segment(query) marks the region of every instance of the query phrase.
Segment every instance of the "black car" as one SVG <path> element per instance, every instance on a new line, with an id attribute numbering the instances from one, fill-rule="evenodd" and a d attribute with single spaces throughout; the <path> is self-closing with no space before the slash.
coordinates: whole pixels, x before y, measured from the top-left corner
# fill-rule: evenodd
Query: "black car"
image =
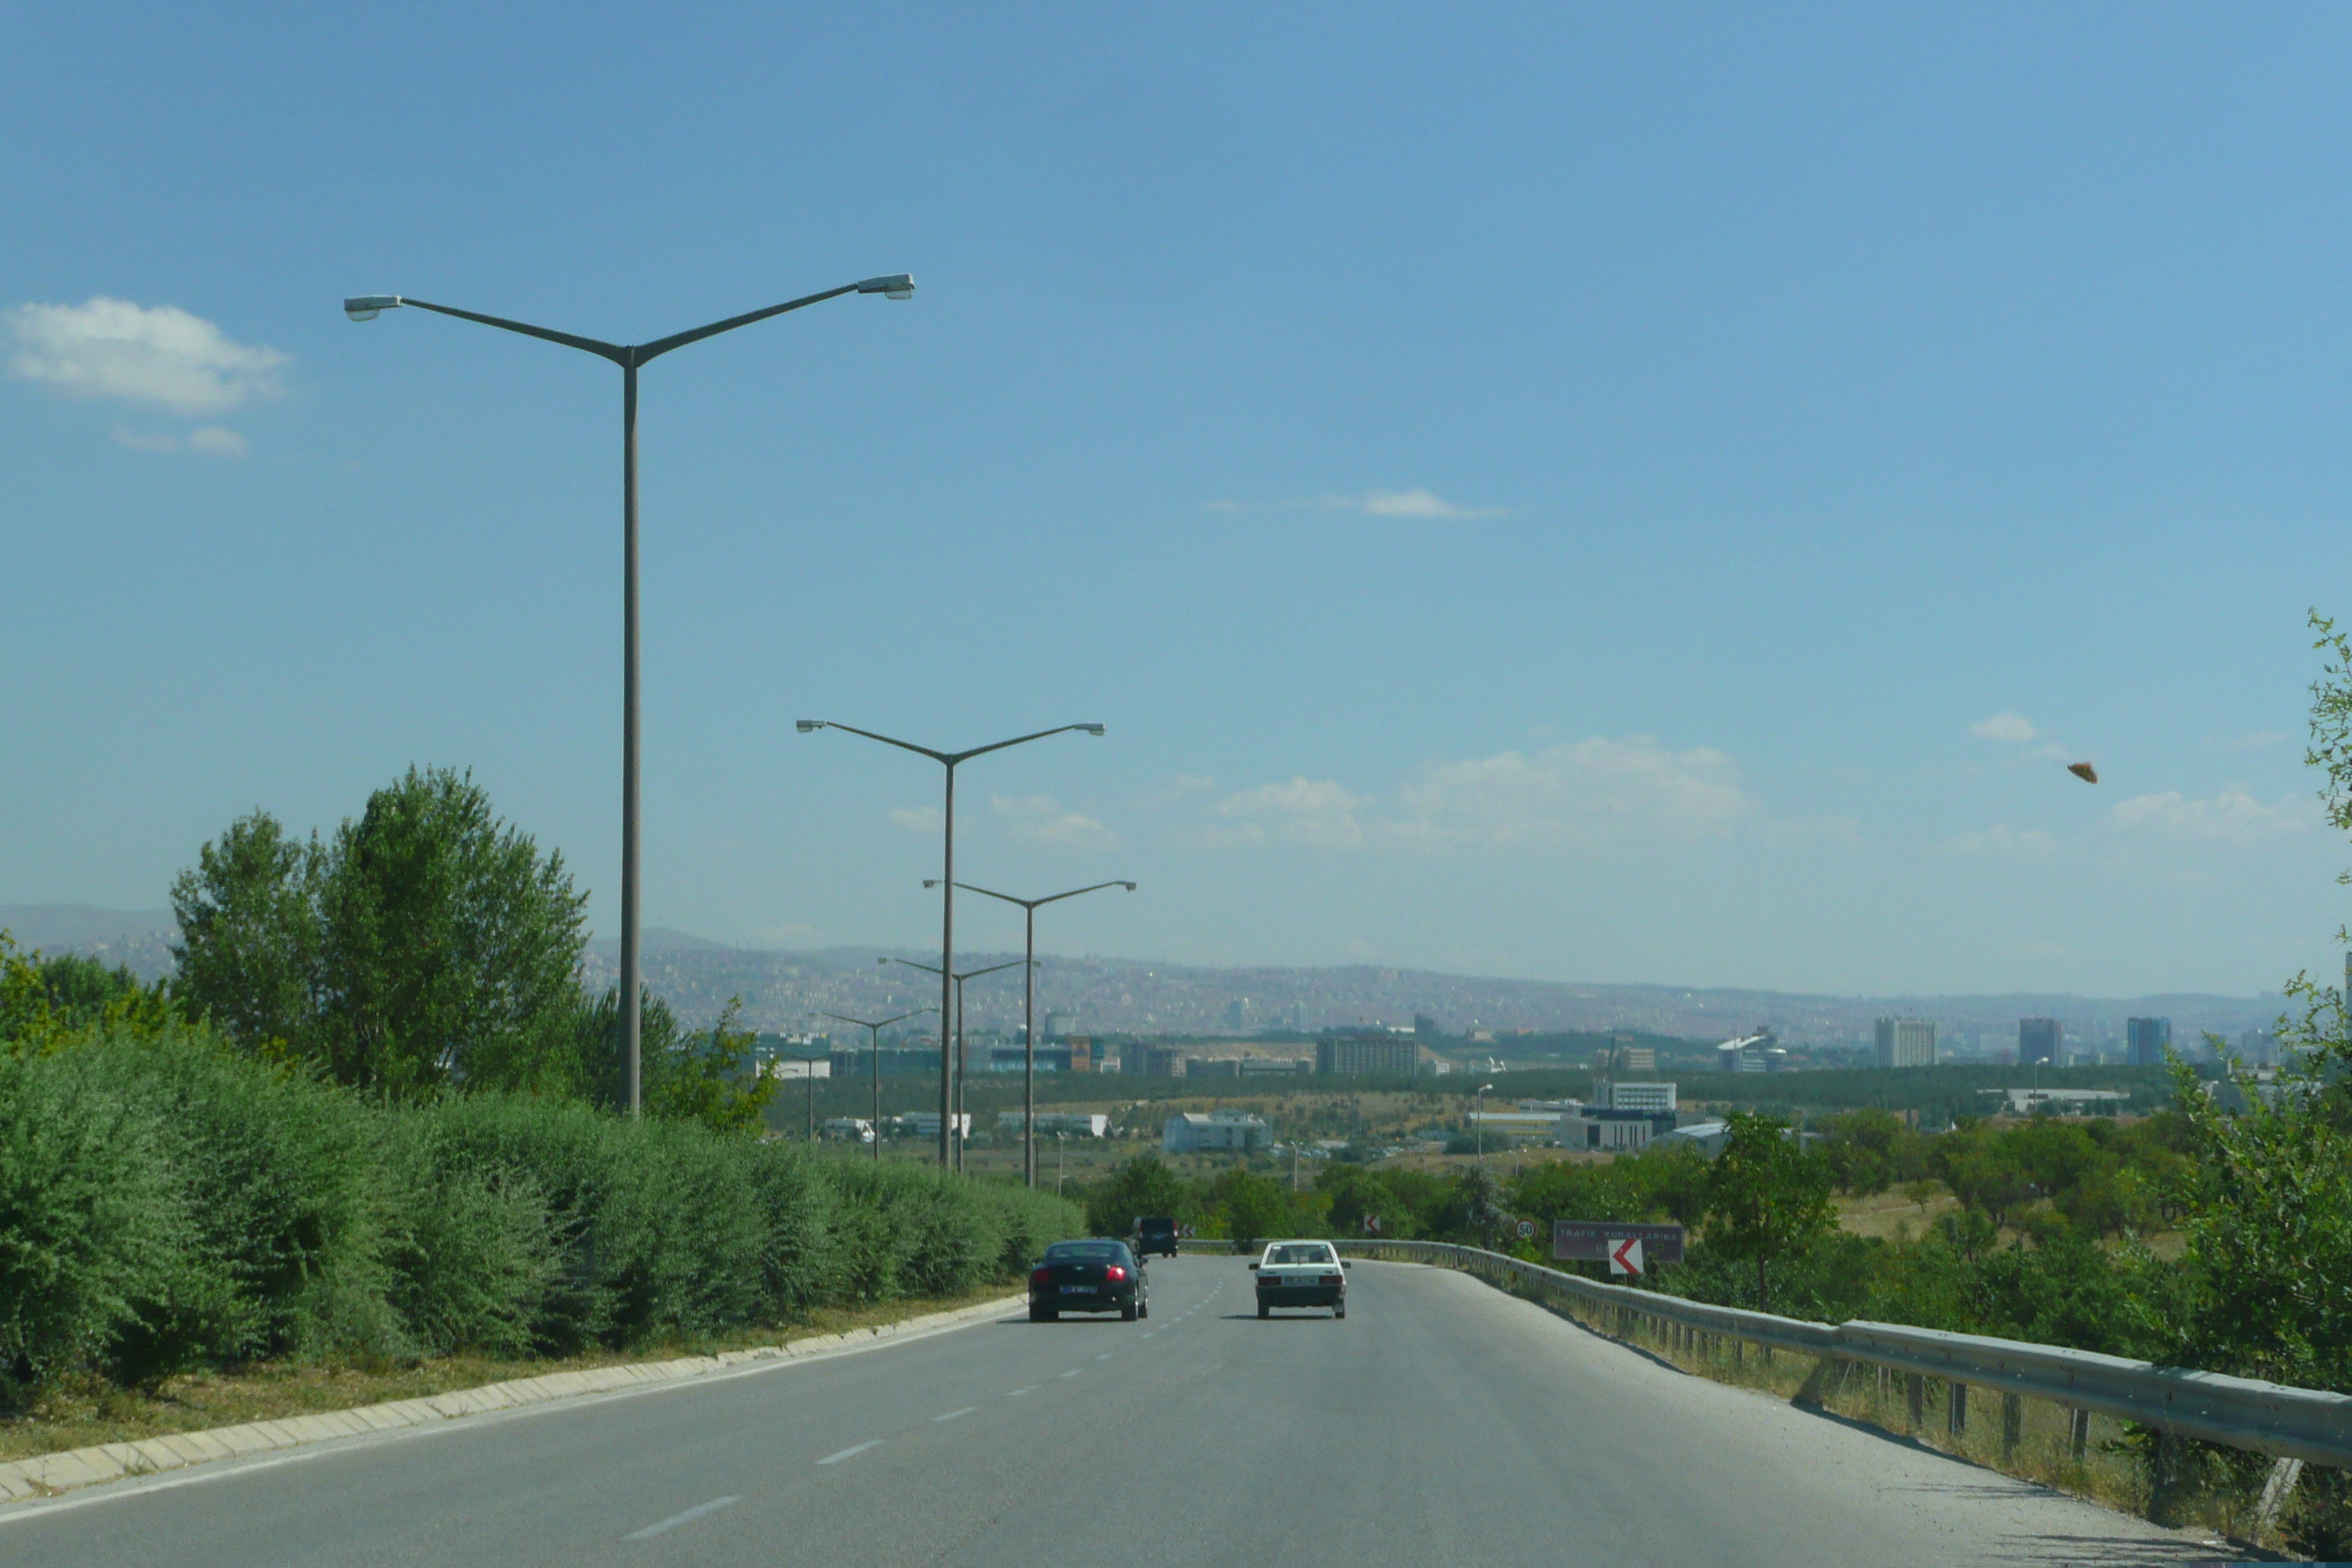
<path id="1" fill-rule="evenodd" d="M 1143 1216 L 1136 1219 L 1133 1249 L 1140 1256 L 1160 1254 L 1172 1258 L 1179 1254 L 1179 1228 L 1174 1218 L 1164 1216 Z"/>
<path id="2" fill-rule="evenodd" d="M 1063 1241 L 1050 1246 L 1029 1279 L 1029 1314 L 1032 1321 L 1053 1321 L 1064 1311 L 1118 1312 L 1124 1321 L 1132 1321 L 1149 1315 L 1148 1278 L 1140 1261 L 1125 1242 L 1112 1239 Z"/>

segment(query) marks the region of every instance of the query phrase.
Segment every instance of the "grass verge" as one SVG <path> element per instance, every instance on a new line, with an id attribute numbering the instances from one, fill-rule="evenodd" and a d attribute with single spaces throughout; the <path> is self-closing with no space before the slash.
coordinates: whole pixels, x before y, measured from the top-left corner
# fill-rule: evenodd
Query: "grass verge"
<path id="1" fill-rule="evenodd" d="M 563 1358 L 509 1360 L 474 1354 L 427 1359 L 408 1365 L 365 1367 L 289 1361 L 257 1363 L 236 1370 L 170 1378 L 153 1391 L 123 1390 L 94 1375 L 47 1387 L 28 1408 L 0 1415 L 0 1462 L 94 1446 L 427 1396 L 517 1378 L 778 1344 L 971 1306 L 1007 1295 L 1009 1287 L 998 1283 L 958 1297 L 901 1300 L 870 1305 L 821 1310 L 791 1327 L 748 1327 L 718 1335 L 644 1344 L 627 1351 L 601 1351 Z"/>

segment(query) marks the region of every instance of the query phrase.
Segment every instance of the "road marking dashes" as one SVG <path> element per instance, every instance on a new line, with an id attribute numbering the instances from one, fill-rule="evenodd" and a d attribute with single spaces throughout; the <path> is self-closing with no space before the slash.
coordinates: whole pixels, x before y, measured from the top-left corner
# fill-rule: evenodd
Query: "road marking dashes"
<path id="1" fill-rule="evenodd" d="M 1056 1375 L 1060 1378 L 1066 1378 L 1079 1375 L 1083 1369 L 1071 1369 Z"/>
<path id="2" fill-rule="evenodd" d="M 1037 1390 L 1040 1385 L 1030 1385 L 1009 1392 L 1006 1397 L 1017 1397 Z"/>
<path id="3" fill-rule="evenodd" d="M 935 1422 L 944 1422 L 974 1413 L 977 1407 L 964 1407 L 930 1418 Z"/>
<path id="4" fill-rule="evenodd" d="M 882 1439 L 873 1439 L 839 1451 L 817 1461 L 819 1466 L 831 1466 L 863 1453 L 881 1444 Z"/>
<path id="5" fill-rule="evenodd" d="M 625 1539 L 635 1541 L 651 1539 L 707 1514 L 721 1510 L 740 1500 L 737 1496 L 724 1496 L 700 1504 L 629 1534 Z"/>

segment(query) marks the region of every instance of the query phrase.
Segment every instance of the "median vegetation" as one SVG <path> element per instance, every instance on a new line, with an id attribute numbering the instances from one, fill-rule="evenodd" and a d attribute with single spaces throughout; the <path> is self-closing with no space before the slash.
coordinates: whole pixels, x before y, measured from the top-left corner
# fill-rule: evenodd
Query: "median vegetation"
<path id="1" fill-rule="evenodd" d="M 410 774 L 331 841 L 295 845 L 257 816 L 233 826 L 175 890 L 188 940 L 176 981 L 152 986 L 77 957 L 40 960 L 0 941 L 0 1410 L 26 1411 L 59 1387 L 155 1389 L 175 1377 L 269 1362 L 385 1369 L 457 1354 L 513 1361 L 702 1343 L 888 1302 L 954 1299 L 1017 1275 L 1047 1242 L 1081 1226 L 1076 1206 L 1013 1185 L 946 1178 L 928 1166 L 830 1158 L 756 1135 L 765 1084 L 742 1071 L 743 1037 L 727 1024 L 689 1035 L 646 1002 L 646 1120 L 621 1115 L 614 1001 L 579 994 L 580 907 L 559 862 L 495 820 L 475 785 L 452 774 Z"/>

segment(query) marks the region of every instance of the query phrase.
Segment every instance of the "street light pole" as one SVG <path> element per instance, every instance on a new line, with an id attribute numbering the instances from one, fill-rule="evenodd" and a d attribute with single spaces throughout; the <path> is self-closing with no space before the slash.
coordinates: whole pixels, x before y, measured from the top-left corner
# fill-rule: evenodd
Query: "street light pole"
<path id="1" fill-rule="evenodd" d="M 868 1027 L 870 1034 L 870 1064 L 872 1087 L 872 1127 L 875 1148 L 874 1156 L 877 1167 L 881 1160 L 881 1100 L 879 1079 L 878 1029 L 932 1010 L 926 1006 L 885 1020 L 870 1021 L 828 1013 L 822 1013 L 818 1016 Z"/>
<path id="2" fill-rule="evenodd" d="M 1036 1186 L 1037 1166 L 1034 1125 L 1036 1112 L 1034 1100 L 1036 1030 L 1035 1001 L 1034 916 L 1038 906 L 1111 887 L 1121 887 L 1132 893 L 1139 884 L 1127 880 L 1111 880 L 1034 900 L 1024 900 L 970 884 L 955 884 L 962 889 L 1022 907 L 1024 911 L 1027 969 L 1025 1012 L 1024 1174 L 1026 1187 Z M 925 879 L 925 888 L 938 885 L 938 879 Z"/>
<path id="3" fill-rule="evenodd" d="M 910 298 L 915 287 L 909 274 L 873 278 L 746 313 L 643 344 L 615 344 L 398 295 L 362 296 L 344 300 L 345 314 L 354 321 L 374 321 L 384 310 L 411 307 L 496 327 L 593 353 L 616 363 L 623 372 L 624 561 L 625 588 L 623 822 L 619 1000 L 626 1050 L 629 1110 L 632 1117 L 641 1116 L 640 790 L 637 414 L 639 367 L 671 350 L 789 311 L 851 293 L 881 294 L 893 300 Z"/>
<path id="4" fill-rule="evenodd" d="M 1483 1136 L 1484 1127 L 1483 1095 L 1495 1086 L 1487 1082 L 1475 1092 L 1476 1120 L 1476 1163 L 1483 1167 Z"/>
<path id="5" fill-rule="evenodd" d="M 952 1004 L 949 976 L 953 963 L 954 795 L 955 770 L 963 761 L 1070 731 L 1081 731 L 1099 738 L 1106 729 L 1099 721 L 1068 724 L 957 752 L 946 752 L 834 721 L 801 720 L 794 726 L 801 734 L 833 728 L 933 759 L 945 768 L 942 936 L 940 1011 L 942 1016 L 941 1115 L 940 1158 L 942 1170 L 950 1165 L 949 1118 L 951 1113 L 947 1016 Z"/>
<path id="6" fill-rule="evenodd" d="M 916 962 L 890 957 L 877 959 L 880 964 L 897 963 L 943 975 L 943 983 L 953 983 L 953 1083 L 943 1077 L 942 1090 L 943 1115 L 956 1118 L 953 1144 L 945 1142 L 950 1121 L 942 1121 L 942 1168 L 961 1171 L 964 1137 L 961 1128 L 963 1063 L 962 985 L 970 979 L 1017 966 L 1024 961 L 1013 961 L 961 973 L 950 973 Z M 950 1034 L 948 1020 L 943 1017 L 941 1034 L 943 1049 L 947 1047 Z M 943 1074 L 948 1070 L 943 1061 Z"/>

